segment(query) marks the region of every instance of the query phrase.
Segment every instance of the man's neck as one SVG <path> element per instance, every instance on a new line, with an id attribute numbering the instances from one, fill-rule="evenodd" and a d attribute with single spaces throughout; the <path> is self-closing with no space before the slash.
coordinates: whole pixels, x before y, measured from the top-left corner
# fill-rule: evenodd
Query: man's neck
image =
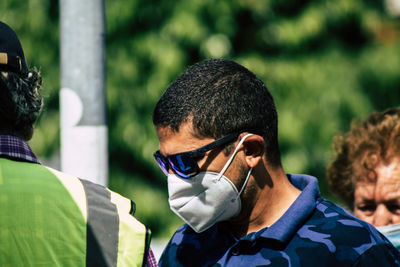
<path id="1" fill-rule="evenodd" d="M 248 187 L 247 193 L 243 197 L 241 214 L 236 218 L 230 221 L 231 230 L 236 237 L 243 237 L 253 232 L 257 232 L 262 229 L 270 226 L 280 219 L 302 192 L 291 184 L 282 168 L 280 168 L 273 171 L 268 172 L 269 176 L 270 182 L 265 182 L 262 187 L 256 180 Z"/>

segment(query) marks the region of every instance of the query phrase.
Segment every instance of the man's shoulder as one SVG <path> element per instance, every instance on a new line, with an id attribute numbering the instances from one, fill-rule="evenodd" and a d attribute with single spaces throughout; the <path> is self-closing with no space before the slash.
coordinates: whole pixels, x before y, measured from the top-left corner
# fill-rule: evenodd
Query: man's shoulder
<path id="1" fill-rule="evenodd" d="M 318 243 L 323 241 L 333 253 L 339 248 L 350 248 L 358 252 L 358 254 L 362 254 L 370 248 L 376 245 L 385 245 L 389 243 L 373 226 L 357 218 L 339 206 L 327 200 L 320 198 L 316 204 L 315 212 L 311 216 L 298 231 L 298 235 L 302 238 L 311 239 Z"/>
<path id="2" fill-rule="evenodd" d="M 289 243 L 285 251 L 291 254 L 291 259 L 298 259 L 302 266 L 314 266 L 316 262 L 324 263 L 329 262 L 339 264 L 352 264 L 360 262 L 361 266 L 367 263 L 374 262 L 374 258 L 380 258 L 383 265 L 394 263 L 399 256 L 398 252 L 383 235 L 382 235 L 371 225 L 355 217 L 336 204 L 319 198 L 316 203 L 315 210 L 311 215 L 299 228 L 296 234 Z M 318 258 L 311 257 L 319 254 Z"/>
<path id="3" fill-rule="evenodd" d="M 113 192 L 111 190 L 104 186 L 93 182 L 89 180 L 84 179 L 71 174 L 60 171 L 51 167 L 42 165 L 43 167 L 49 171 L 54 175 L 65 185 L 73 183 L 78 184 L 82 187 L 85 188 L 92 188 L 95 190 L 105 190 L 111 192 Z"/>
<path id="4" fill-rule="evenodd" d="M 75 193 L 82 192 L 86 195 L 89 194 L 91 198 L 95 199 L 99 199 L 103 198 L 110 201 L 119 204 L 117 205 L 129 206 L 131 210 L 130 212 L 133 216 L 135 209 L 135 205 L 133 201 L 117 193 L 102 185 L 75 176 L 52 168 L 47 166 L 43 166 L 45 168 L 58 178 L 59 180 L 68 191 Z"/>
<path id="5" fill-rule="evenodd" d="M 342 231 L 348 231 L 354 230 L 354 227 L 362 228 L 366 230 L 366 232 L 372 234 L 373 236 L 377 236 L 377 239 L 381 239 L 381 235 L 373 226 L 366 222 L 356 217 L 348 211 L 338 205 L 331 202 L 322 198 L 319 198 L 316 203 L 316 207 L 314 213 L 308 221 L 311 225 L 313 223 L 322 228 L 327 225 L 335 224 L 336 226 L 343 225 Z"/>
<path id="6" fill-rule="evenodd" d="M 264 239 L 261 235 L 252 242 L 243 242 L 243 246 L 249 243 L 254 244 L 249 250 L 254 252 L 251 257 L 243 255 L 243 259 L 264 262 L 272 262 L 291 261 L 293 266 L 320 266 L 328 264 L 358 264 L 362 267 L 366 264 L 375 263 L 375 259 L 379 259 L 383 266 L 396 266 L 396 260 L 400 255 L 387 240 L 370 225 L 356 218 L 338 206 L 322 199 L 317 201 L 316 209 L 298 229 L 297 233 L 285 244 L 277 243 L 270 239 Z M 202 233 L 198 234 L 186 225 L 181 226 L 175 233 L 164 251 L 160 261 L 160 266 L 169 266 L 178 262 L 184 266 L 193 266 L 193 260 L 200 266 L 209 266 L 221 260 L 232 248 L 237 242 L 228 235 L 223 227 L 217 225 Z"/>
<path id="7" fill-rule="evenodd" d="M 196 238 L 197 239 L 198 234 L 191 229 L 187 224 L 184 224 L 177 229 L 171 238 L 168 244 L 168 246 L 179 245 L 184 242 L 195 242 Z"/>
<path id="8" fill-rule="evenodd" d="M 49 171 L 58 177 L 63 177 L 69 179 L 78 179 L 78 177 L 72 175 L 61 171 L 45 165 L 40 165 L 42 166 Z"/>
<path id="9" fill-rule="evenodd" d="M 181 245 L 184 241 L 185 237 L 185 233 L 188 228 L 190 229 L 187 224 L 185 224 L 178 228 L 173 235 L 166 246 L 161 256 L 159 264 L 161 266 L 169 266 L 171 262 L 175 262 L 178 255 L 179 254 L 178 250 L 179 246 L 180 248 L 184 247 Z M 193 241 L 194 239 L 195 238 L 191 238 L 188 240 Z"/>
<path id="10" fill-rule="evenodd" d="M 164 250 L 160 260 L 160 266 L 181 266 L 176 262 L 179 262 L 182 266 L 209 266 L 218 261 L 226 252 L 229 248 L 234 243 L 224 231 L 220 232 L 222 227 L 219 223 L 201 233 L 197 233 L 186 224 L 178 228 L 172 237 Z M 197 263 L 194 265 L 194 261 Z"/>

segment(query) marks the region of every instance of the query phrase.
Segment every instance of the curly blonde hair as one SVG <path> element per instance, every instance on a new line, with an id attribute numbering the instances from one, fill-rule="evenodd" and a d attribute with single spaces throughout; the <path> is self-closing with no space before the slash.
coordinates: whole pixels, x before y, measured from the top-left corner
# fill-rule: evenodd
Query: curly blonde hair
<path id="1" fill-rule="evenodd" d="M 368 116 L 366 120 L 358 119 L 353 120 L 351 124 L 351 128 L 349 132 L 335 137 L 333 146 L 336 153 L 336 157 L 327 167 L 326 175 L 330 189 L 337 196 L 344 201 L 344 202 L 352 211 L 354 207 L 354 192 L 356 183 L 360 181 L 374 181 L 377 177 L 375 169 L 379 164 L 387 165 L 396 157 L 400 158 L 400 107 L 389 109 L 383 112 L 374 112 Z"/>

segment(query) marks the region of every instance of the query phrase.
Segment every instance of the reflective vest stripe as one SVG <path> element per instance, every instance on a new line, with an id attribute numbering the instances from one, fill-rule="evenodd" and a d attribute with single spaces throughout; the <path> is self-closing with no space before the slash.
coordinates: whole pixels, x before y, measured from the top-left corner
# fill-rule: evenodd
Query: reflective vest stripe
<path id="1" fill-rule="evenodd" d="M 87 266 L 117 266 L 118 250 L 119 217 L 115 204 L 110 201 L 111 193 L 105 188 L 86 180 L 81 179 L 84 188 L 86 193 L 87 206 L 88 210 L 87 231 L 87 249 L 86 262 Z"/>
<path id="2" fill-rule="evenodd" d="M 130 266 L 143 266 L 146 253 L 148 248 L 146 227 L 131 215 L 132 206 L 131 201 L 103 187 L 41 165 L 0 158 L 0 208 L 1 212 L 0 221 L 0 250 L 0 266 L 24 266 L 29 265 L 58 266 L 115 266 L 119 267 Z"/>
<path id="3" fill-rule="evenodd" d="M 111 195 L 111 202 L 116 204 L 117 210 L 119 214 L 120 221 L 119 240 L 118 248 L 119 254 L 117 265 L 118 267 L 133 266 L 142 266 L 145 261 L 145 257 L 147 254 L 147 247 L 148 249 L 147 238 L 148 236 L 146 227 L 132 216 L 131 213 L 134 203 L 118 194 L 114 192 L 110 191 Z M 139 242 L 132 242 L 132 240 L 142 240 Z M 135 251 L 135 254 L 131 253 Z"/>
<path id="4" fill-rule="evenodd" d="M 68 191 L 78 207 L 79 207 L 83 216 L 85 220 L 86 223 L 87 221 L 87 211 L 86 198 L 85 191 L 83 185 L 80 181 L 80 180 L 75 177 L 72 176 L 53 169 L 49 167 L 44 167 L 46 168 L 55 175 Z"/>
<path id="5" fill-rule="evenodd" d="M 97 260 L 101 259 L 103 263 L 95 263 L 101 266 L 109 263 L 102 257 L 96 258 L 97 252 L 100 252 L 100 248 L 107 249 L 107 246 L 100 246 L 95 242 L 88 242 L 95 236 L 89 237 L 92 226 L 91 219 L 94 220 L 93 213 L 97 208 L 101 208 L 102 212 L 96 214 L 100 215 L 99 221 L 103 221 L 103 213 L 110 211 L 104 208 L 104 201 L 108 203 L 106 206 L 115 205 L 115 210 L 111 212 L 118 222 L 118 228 L 114 228 L 113 238 L 117 237 L 117 245 L 111 249 L 113 251 L 117 250 L 118 255 L 116 262 L 116 267 L 133 266 L 142 266 L 145 261 L 145 257 L 149 248 L 150 234 L 149 230 L 133 216 L 135 208 L 132 201 L 120 195 L 105 188 L 84 180 L 80 180 L 75 177 L 47 167 L 45 167 L 55 175 L 69 192 L 72 198 L 80 209 L 88 226 L 87 233 L 87 239 L 88 259 L 93 258 Z M 103 224 L 104 228 L 110 231 L 109 224 Z M 102 232 L 106 231 L 98 227 L 97 229 Z M 110 240 L 107 238 L 103 243 L 106 243 Z M 90 194 L 89 200 L 86 194 Z M 115 266 L 115 262 L 109 266 Z M 103 200 L 99 204 L 99 199 Z M 87 259 L 88 266 L 90 265 Z M 91 248 L 93 245 L 96 247 Z"/>

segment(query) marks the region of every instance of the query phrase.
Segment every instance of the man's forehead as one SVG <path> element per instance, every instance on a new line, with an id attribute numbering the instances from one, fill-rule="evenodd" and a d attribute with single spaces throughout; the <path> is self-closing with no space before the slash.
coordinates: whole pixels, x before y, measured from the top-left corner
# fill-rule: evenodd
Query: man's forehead
<path id="1" fill-rule="evenodd" d="M 215 140 L 210 137 L 200 137 L 194 133 L 193 126 L 189 123 L 185 123 L 180 126 L 178 131 L 173 130 L 171 127 L 160 127 L 160 126 L 156 128 L 157 134 L 159 139 L 160 151 L 164 156 L 194 150 Z"/>
<path id="2" fill-rule="evenodd" d="M 175 129 L 169 126 L 157 126 L 156 129 L 157 134 L 160 142 L 163 142 L 170 139 L 178 139 L 181 137 L 187 137 L 185 138 L 196 137 L 193 133 L 192 126 L 187 123 L 185 123 L 180 126 L 178 130 Z"/>
<path id="3" fill-rule="evenodd" d="M 157 126 L 156 128 L 156 132 L 160 143 L 167 139 L 171 137 L 170 136 L 174 135 L 175 133 L 171 127 L 167 126 L 165 127 Z"/>

